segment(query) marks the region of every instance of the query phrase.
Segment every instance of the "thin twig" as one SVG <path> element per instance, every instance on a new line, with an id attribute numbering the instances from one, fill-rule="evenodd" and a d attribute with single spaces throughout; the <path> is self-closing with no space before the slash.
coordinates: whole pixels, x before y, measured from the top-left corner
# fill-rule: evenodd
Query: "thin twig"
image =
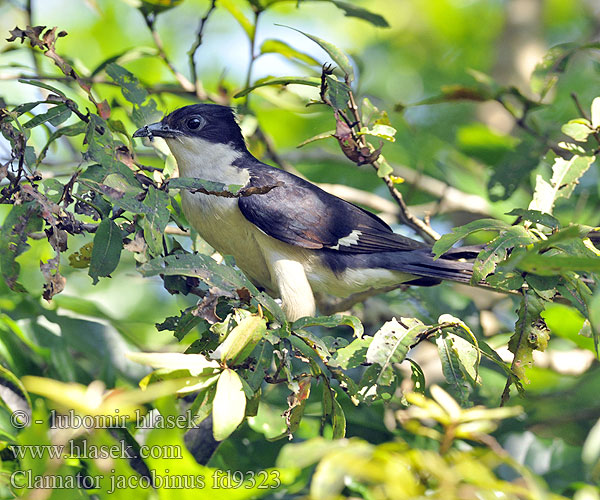
<path id="1" fill-rule="evenodd" d="M 394 181 L 387 174 L 383 179 L 391 195 L 398 205 L 400 209 L 399 217 L 401 222 L 412 228 L 426 240 L 431 243 L 439 239 L 440 235 L 430 226 L 411 213 L 403 198 L 402 194 L 395 188 Z M 352 90 L 349 93 L 349 108 L 358 124 L 362 123 Z M 361 147 L 368 147 L 368 144 L 363 134 L 356 139 Z M 379 170 L 380 164 L 378 160 L 375 160 L 370 163 L 377 172 Z"/>
<path id="2" fill-rule="evenodd" d="M 198 79 L 196 62 L 195 61 L 195 55 L 203 41 L 203 34 L 205 26 L 209 18 L 216 6 L 216 0 L 211 0 L 211 4 L 205 14 L 200 21 L 195 40 L 188 52 L 190 70 L 192 82 L 195 88 L 196 95 L 201 99 L 207 99 L 208 97 L 202 85 L 202 81 Z"/>
<path id="3" fill-rule="evenodd" d="M 250 86 L 253 66 L 257 56 L 255 53 L 256 33 L 258 26 L 258 22 L 262 11 L 258 9 L 254 11 L 254 29 L 250 37 L 250 60 L 248 65 L 245 84 L 245 88 L 251 87 Z M 248 93 L 245 99 L 246 105 L 248 104 L 249 100 L 250 93 Z"/>
<path id="4" fill-rule="evenodd" d="M 159 56 L 167 66 L 173 74 L 183 89 L 189 92 L 195 92 L 195 85 L 176 69 L 168 57 L 164 49 L 164 46 L 160 37 L 155 28 L 155 20 L 153 15 L 145 16 L 146 24 L 150 31 L 156 47 L 159 53 Z"/>

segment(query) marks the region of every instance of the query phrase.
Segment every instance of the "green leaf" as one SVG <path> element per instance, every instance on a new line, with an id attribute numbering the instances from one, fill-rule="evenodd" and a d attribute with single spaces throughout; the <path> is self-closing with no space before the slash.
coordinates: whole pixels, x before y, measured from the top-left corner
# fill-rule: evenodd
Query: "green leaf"
<path id="1" fill-rule="evenodd" d="M 361 7 L 351 4 L 352 3 L 336 0 L 325 0 L 334 4 L 340 9 L 344 11 L 345 16 L 362 19 L 378 27 L 389 27 L 388 23 L 384 17 Z"/>
<path id="2" fill-rule="evenodd" d="M 126 100 L 133 104 L 132 119 L 136 125 L 141 126 L 153 121 L 160 115 L 157 109 L 156 102 L 152 99 L 148 100 L 149 94 L 132 73 L 114 62 L 109 62 L 104 68 L 109 77 L 120 87 L 123 95 Z"/>
<path id="3" fill-rule="evenodd" d="M 415 318 L 401 318 L 400 322 L 394 319 L 385 323 L 379 331 L 375 333 L 374 337 L 367 350 L 366 361 L 380 366 L 380 370 L 376 380 L 378 385 L 389 386 L 393 381 L 395 376 L 393 364 L 402 362 L 405 358 L 410 346 L 415 343 L 417 336 L 428 328 L 427 326 Z"/>
<path id="4" fill-rule="evenodd" d="M 286 86 L 292 84 L 305 85 L 315 87 L 320 87 L 321 83 L 320 78 L 314 77 L 305 77 L 292 76 L 288 77 L 268 77 L 258 80 L 251 86 L 235 94 L 233 98 L 240 98 L 245 96 L 257 88 L 265 86 L 280 85 Z"/>
<path id="5" fill-rule="evenodd" d="M 600 337 L 600 287 L 595 292 L 593 296 L 589 301 L 588 309 L 589 313 L 589 319 L 592 329 L 592 333 L 594 340 L 594 344 L 597 356 L 600 355 L 599 351 Z"/>
<path id="6" fill-rule="evenodd" d="M 36 102 L 31 102 L 22 104 L 13 108 L 12 113 L 16 113 L 19 116 L 26 113 L 30 111 L 39 105 L 40 104 L 48 102 L 46 101 L 34 101 Z"/>
<path id="7" fill-rule="evenodd" d="M 355 368 L 366 362 L 367 350 L 373 339 L 372 337 L 365 337 L 363 338 L 356 339 L 346 346 L 337 350 L 328 365 L 341 368 L 345 370 L 348 369 Z"/>
<path id="8" fill-rule="evenodd" d="M 42 162 L 46 155 L 48 149 L 53 142 L 59 138 L 63 136 L 68 136 L 70 137 L 82 134 L 86 132 L 87 124 L 81 121 L 79 121 L 72 125 L 66 126 L 58 129 L 51 134 L 46 144 L 39 153 L 36 163 L 38 165 Z"/>
<path id="9" fill-rule="evenodd" d="M 360 338 L 364 332 L 364 328 L 359 319 L 354 316 L 348 315 L 336 314 L 330 316 L 306 317 L 299 319 L 292 323 L 291 328 L 292 330 L 301 329 L 312 326 L 322 326 L 328 328 L 333 328 L 342 325 L 346 325 L 352 327 L 355 336 Z"/>
<path id="10" fill-rule="evenodd" d="M 146 15 L 153 13 L 154 14 L 158 14 L 174 7 L 180 4 L 184 0 L 142 0 L 141 11 Z"/>
<path id="11" fill-rule="evenodd" d="M 528 208 L 546 213 L 551 213 L 557 199 L 562 198 L 569 198 L 582 175 L 589 169 L 595 158 L 591 156 L 575 156 L 567 160 L 559 157 L 555 159 L 552 169 L 552 176 L 549 182 L 545 180 L 542 176 L 538 174 L 536 180 L 536 185 L 532 201 Z"/>
<path id="12" fill-rule="evenodd" d="M 359 133 L 373 136 L 378 137 L 391 142 L 395 142 L 395 135 L 398 131 L 396 129 L 388 125 L 379 124 L 375 124 L 372 128 L 363 128 Z"/>
<path id="13" fill-rule="evenodd" d="M 20 265 L 16 262 L 16 258 L 29 248 L 27 241 L 28 236 L 33 232 L 41 230 L 43 226 L 43 221 L 39 213 L 39 207 L 33 202 L 13 206 L 0 227 L 0 272 L 5 282 L 10 289 L 16 291 L 24 292 L 25 288 L 21 284 L 17 282 L 20 271 Z"/>
<path id="14" fill-rule="evenodd" d="M 345 109 L 348 105 L 350 89 L 348 85 L 343 82 L 339 81 L 332 75 L 326 75 L 327 90 L 326 94 L 333 107 L 336 109 Z"/>
<path id="15" fill-rule="evenodd" d="M 410 362 L 411 368 L 411 379 L 413 383 L 413 390 L 418 393 L 425 394 L 426 385 L 424 372 L 420 366 L 417 362 L 410 358 L 405 358 Z"/>
<path id="16" fill-rule="evenodd" d="M 333 134 L 335 134 L 335 130 L 328 130 L 330 131 L 323 132 L 303 141 L 295 147 L 300 148 L 310 143 L 329 138 L 333 137 Z"/>
<path id="17" fill-rule="evenodd" d="M 572 43 L 565 43 L 554 46 L 547 52 L 543 59 L 536 67 L 531 77 L 531 87 L 533 91 L 540 94 L 541 100 L 556 83 L 559 77 L 565 70 L 572 56 L 579 51 L 592 48 L 596 49 L 600 48 L 600 43 L 594 42 L 586 44 L 580 45 Z"/>
<path id="18" fill-rule="evenodd" d="M 249 39 L 253 40 L 255 36 L 255 28 L 254 24 L 250 21 L 236 4 L 231 0 L 218 0 L 218 4 L 227 10 L 231 14 L 244 30 Z"/>
<path id="19" fill-rule="evenodd" d="M 246 401 L 242 383 L 237 373 L 230 369 L 225 369 L 221 374 L 217 383 L 212 409 L 213 423 L 213 433 L 214 437 L 217 441 L 221 441 L 227 438 L 239 425 L 243 420 L 245 415 Z"/>
<path id="20" fill-rule="evenodd" d="M 559 220 L 549 214 L 540 212 L 539 210 L 528 210 L 516 208 L 508 212 L 504 215 L 509 215 L 516 216 L 529 221 L 533 222 L 537 224 L 541 224 L 547 227 L 554 229 L 560 229 L 561 226 Z"/>
<path id="21" fill-rule="evenodd" d="M 318 66 L 320 65 L 318 61 L 309 55 L 297 50 L 285 42 L 275 39 L 266 39 L 262 44 L 259 51 L 264 54 L 267 53 L 278 53 L 290 59 L 296 59 L 305 63 Z"/>
<path id="22" fill-rule="evenodd" d="M 88 275 L 92 278 L 94 286 L 98 281 L 98 277 L 107 277 L 115 270 L 119 262 L 121 252 L 123 245 L 123 234 L 121 229 L 109 218 L 105 218 L 98 226 L 93 241 L 94 245 L 92 251 Z"/>
<path id="23" fill-rule="evenodd" d="M 246 380 L 251 388 L 255 391 L 260 388 L 266 374 L 271 366 L 273 359 L 273 346 L 269 341 L 264 340 L 255 351 L 253 355 L 255 359 L 254 369 L 246 374 Z"/>
<path id="24" fill-rule="evenodd" d="M 494 272 L 498 263 L 506 259 L 509 251 L 514 248 L 523 247 L 533 242 L 534 239 L 529 232 L 522 226 L 512 226 L 504 230 L 502 230 L 499 235 L 487 244 L 484 249 L 479 254 L 473 266 L 473 274 L 471 278 L 471 283 L 476 284 L 480 282 L 490 274 Z"/>
<path id="25" fill-rule="evenodd" d="M 246 288 L 258 302 L 274 315 L 282 325 L 286 323 L 285 315 L 276 302 L 269 296 L 263 292 L 259 292 L 255 286 L 239 271 L 229 266 L 219 264 L 208 255 L 200 254 L 175 254 L 162 258 L 156 258 L 138 268 L 139 272 L 146 277 L 161 274 L 168 276 L 176 275 L 197 277 L 209 285 L 234 292 L 239 289 Z"/>
<path id="26" fill-rule="evenodd" d="M 266 320 L 258 315 L 251 315 L 242 319 L 233 329 L 215 351 L 212 356 L 219 356 L 222 361 L 230 365 L 236 365 L 242 363 L 250 354 L 258 343 L 266 333 Z"/>
<path id="27" fill-rule="evenodd" d="M 19 79 L 19 83 L 21 83 L 34 86 L 48 90 L 61 96 L 66 98 L 66 95 L 60 90 L 55 87 L 52 86 L 40 81 L 35 80 L 31 80 Z"/>
<path id="28" fill-rule="evenodd" d="M 517 312 L 518 318 L 515 328 L 515 332 L 511 337 L 508 344 L 508 350 L 514 354 L 512 366 L 512 370 L 519 379 L 528 382 L 525 376 L 525 368 L 530 367 L 533 362 L 533 350 L 545 350 L 548 341 L 549 333 L 547 328 L 543 320 L 540 315 L 544 309 L 544 302 L 533 293 L 526 293 Z"/>
<path id="29" fill-rule="evenodd" d="M 478 231 L 501 231 L 510 227 L 508 224 L 502 221 L 493 219 L 480 219 L 462 226 L 453 228 L 452 232 L 444 235 L 435 243 L 432 249 L 436 259 L 438 258 L 451 248 L 454 244 L 471 234 Z"/>
<path id="30" fill-rule="evenodd" d="M 148 93 L 140 84 L 139 80 L 130 72 L 124 68 L 113 62 L 106 65 L 105 70 L 108 75 L 121 89 L 123 95 L 128 102 L 139 106 L 143 104 L 148 97 Z"/>
<path id="31" fill-rule="evenodd" d="M 589 121 L 584 119 L 575 119 L 568 122 L 561 127 L 561 131 L 565 134 L 577 141 L 582 142 L 586 142 L 588 137 L 593 131 L 593 130 Z"/>
<path id="32" fill-rule="evenodd" d="M 193 192 L 197 191 L 206 194 L 230 194 L 235 197 L 239 192 L 243 186 L 239 185 L 228 185 L 223 183 L 204 180 L 203 179 L 186 177 L 177 177 L 169 180 L 168 187 L 171 189 L 183 189 Z"/>
<path id="33" fill-rule="evenodd" d="M 455 348 L 454 343 L 459 339 L 473 348 L 467 341 L 455 335 L 448 333 L 443 333 L 436 337 L 436 342 L 444 376 L 446 380 L 458 398 L 461 406 L 469 406 L 469 398 L 472 388 L 465 374 L 467 370 L 461 367 L 461 361 Z"/>
<path id="34" fill-rule="evenodd" d="M 11 412 L 14 419 L 21 415 L 21 424 L 26 426 L 30 423 L 31 413 L 31 402 L 28 394 L 20 380 L 12 372 L 0 365 L 0 400 Z"/>
<path id="35" fill-rule="evenodd" d="M 150 185 L 145 199 L 143 203 L 149 209 L 142 222 L 142 226 L 144 231 L 144 238 L 148 246 L 151 255 L 155 256 L 160 255 L 163 251 L 163 233 L 169 221 L 170 213 L 168 208 L 169 200 L 169 196 L 165 191 L 159 190 Z"/>
<path id="36" fill-rule="evenodd" d="M 45 122 L 50 121 L 54 125 L 58 125 L 64 121 L 69 118 L 72 112 L 65 104 L 59 104 L 51 108 L 45 113 L 39 114 L 24 124 L 24 128 L 32 128 Z"/>
<path id="37" fill-rule="evenodd" d="M 332 400 L 333 406 L 332 422 L 333 432 L 333 439 L 340 439 L 345 437 L 346 429 L 346 418 L 342 408 L 340 404 L 337 400 L 337 395 L 334 391 Z"/>
<path id="38" fill-rule="evenodd" d="M 316 36 L 304 32 L 288 26 L 280 25 L 300 33 L 312 40 L 324 49 L 343 72 L 348 82 L 354 81 L 354 71 L 349 59 L 346 54 L 333 44 Z"/>
<path id="39" fill-rule="evenodd" d="M 321 361 L 325 363 L 329 360 L 330 354 L 329 350 L 321 338 L 308 331 L 300 329 L 294 329 L 294 335 L 291 339 L 293 345 L 296 347 L 308 357 L 313 357 L 316 355 Z M 294 339 L 297 337 L 311 349 L 306 349 Z"/>
<path id="40" fill-rule="evenodd" d="M 550 276 L 564 273 L 568 271 L 589 272 L 600 273 L 600 257 L 579 257 L 567 255 L 553 255 L 539 254 L 532 252 L 528 252 L 518 263 L 518 268 L 524 271 L 546 276 Z"/>

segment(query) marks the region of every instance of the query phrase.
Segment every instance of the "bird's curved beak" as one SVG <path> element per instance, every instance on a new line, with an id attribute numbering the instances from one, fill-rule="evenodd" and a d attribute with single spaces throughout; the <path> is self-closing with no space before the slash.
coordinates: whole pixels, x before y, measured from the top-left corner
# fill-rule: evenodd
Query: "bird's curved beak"
<path id="1" fill-rule="evenodd" d="M 165 124 L 161 122 L 158 122 L 142 127 L 135 131 L 132 138 L 141 137 L 149 137 L 151 140 L 155 137 L 172 138 L 178 135 L 178 131 L 170 128 Z"/>

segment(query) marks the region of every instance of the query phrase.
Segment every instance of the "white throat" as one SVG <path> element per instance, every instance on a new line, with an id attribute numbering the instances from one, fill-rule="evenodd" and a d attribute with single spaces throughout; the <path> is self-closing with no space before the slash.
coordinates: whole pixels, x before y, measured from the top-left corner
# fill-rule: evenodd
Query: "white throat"
<path id="1" fill-rule="evenodd" d="M 228 184 L 246 185 L 249 180 L 249 172 L 232 165 L 234 161 L 242 156 L 242 152 L 236 150 L 229 144 L 213 143 L 204 139 L 178 136 L 178 137 L 165 139 L 177 162 L 180 177 L 193 177 L 215 182 L 220 182 Z"/>

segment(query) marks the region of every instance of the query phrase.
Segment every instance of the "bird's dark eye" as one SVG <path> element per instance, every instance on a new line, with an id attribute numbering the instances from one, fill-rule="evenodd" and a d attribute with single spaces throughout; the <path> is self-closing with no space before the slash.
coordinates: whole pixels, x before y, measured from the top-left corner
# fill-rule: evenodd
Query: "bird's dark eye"
<path id="1" fill-rule="evenodd" d="M 203 121 L 199 118 L 195 117 L 194 118 L 190 118 L 186 123 L 187 128 L 193 130 L 197 129 L 201 126 L 202 122 Z"/>

